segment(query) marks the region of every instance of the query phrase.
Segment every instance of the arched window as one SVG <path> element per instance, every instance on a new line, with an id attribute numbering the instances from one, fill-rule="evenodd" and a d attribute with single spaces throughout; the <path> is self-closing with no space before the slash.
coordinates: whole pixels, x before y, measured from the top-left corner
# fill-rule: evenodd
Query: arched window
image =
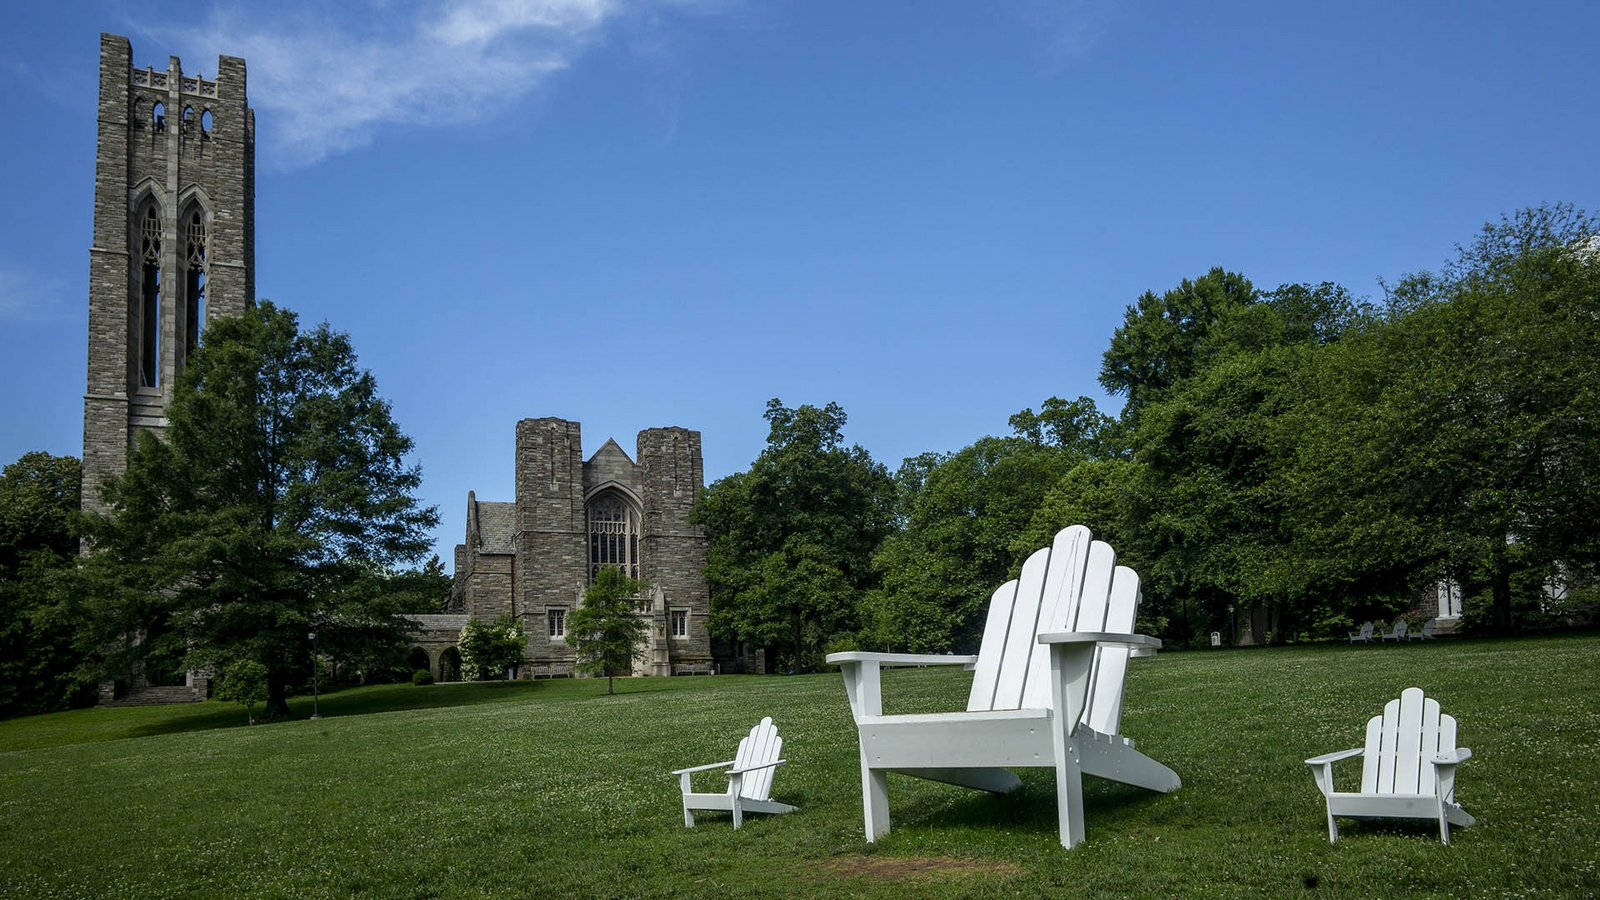
<path id="1" fill-rule="evenodd" d="M 138 218 L 140 290 L 139 365 L 140 387 L 159 388 L 161 313 L 161 222 L 158 208 L 153 200 L 147 202 Z"/>
<path id="2" fill-rule="evenodd" d="M 205 135 L 209 136 L 213 129 L 214 119 L 211 111 L 207 109 L 202 112 L 200 120 L 202 131 Z"/>
<path id="3" fill-rule="evenodd" d="M 195 124 L 195 113 L 193 107 L 186 105 L 183 109 L 181 119 L 182 128 L 185 133 L 191 131 Z"/>
<path id="4" fill-rule="evenodd" d="M 588 510 L 591 579 L 597 575 L 602 567 L 610 566 L 619 569 L 630 578 L 639 578 L 639 515 L 630 502 L 617 490 L 607 490 L 598 495 L 589 503 Z"/>
<path id="5" fill-rule="evenodd" d="M 153 127 L 157 130 L 163 130 L 165 127 L 164 102 L 156 101 L 152 108 L 152 119 Z"/>
<path id="6" fill-rule="evenodd" d="M 186 316 L 185 357 L 198 346 L 206 312 L 205 301 L 206 266 L 206 225 L 201 209 L 197 206 L 191 208 L 186 218 L 184 235 L 185 307 Z"/>

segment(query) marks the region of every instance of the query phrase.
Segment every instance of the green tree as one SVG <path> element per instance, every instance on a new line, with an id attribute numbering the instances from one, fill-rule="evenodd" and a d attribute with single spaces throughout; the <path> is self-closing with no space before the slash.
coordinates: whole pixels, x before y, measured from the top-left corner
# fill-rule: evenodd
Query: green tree
<path id="1" fill-rule="evenodd" d="M 1014 437 L 986 437 L 953 454 L 908 458 L 897 475 L 900 529 L 886 538 L 874 559 L 883 580 L 863 601 L 862 643 L 872 647 L 919 652 L 937 652 L 976 645 L 991 592 L 1015 573 L 1031 548 L 1017 548 L 1016 538 L 1032 521 L 1047 492 L 1074 466 L 1086 460 L 1117 455 L 1114 423 L 1086 396 L 1067 401 L 1051 396 L 1037 413 L 1028 408 L 1010 417 Z"/>
<path id="2" fill-rule="evenodd" d="M 252 659 L 238 658 L 226 665 L 221 674 L 220 683 L 216 691 L 216 699 L 235 702 L 245 707 L 247 714 L 247 724 L 255 725 L 254 706 L 267 700 L 268 692 L 267 684 L 268 674 L 266 667 Z"/>
<path id="3" fill-rule="evenodd" d="M 630 674 L 641 644 L 647 636 L 648 622 L 636 612 L 635 599 L 646 587 L 644 582 L 627 576 L 613 566 L 602 567 L 585 592 L 583 605 L 572 612 L 568 620 L 568 633 L 575 649 L 579 669 L 587 674 L 608 677 L 608 694 L 614 693 L 614 677 L 618 674 Z"/>
<path id="4" fill-rule="evenodd" d="M 1123 323 L 1114 333 L 1102 361 L 1100 384 L 1111 393 L 1126 396 L 1123 419 L 1134 421 L 1145 405 L 1165 396 L 1170 389 L 1202 367 L 1207 360 L 1206 339 L 1225 313 L 1256 303 L 1260 294 L 1246 277 L 1218 267 L 1195 279 L 1182 281 L 1179 286 L 1160 295 L 1147 291 L 1125 310 Z"/>
<path id="5" fill-rule="evenodd" d="M 62 573 L 70 568 L 77 554 L 78 541 L 74 521 L 79 505 L 81 466 L 78 458 L 36 451 L 27 453 L 0 471 L 0 716 L 47 711 L 66 707 L 84 696 L 88 683 L 81 670 L 83 655 L 74 643 L 82 614 L 70 593 L 56 589 Z"/>
<path id="6" fill-rule="evenodd" d="M 1523 210 L 1490 224 L 1441 272 L 1410 276 L 1390 291 L 1390 318 L 1330 366 L 1323 381 L 1325 406 L 1302 422 L 1319 453 L 1303 455 L 1294 477 L 1307 493 L 1305 532 L 1310 556 L 1323 547 L 1322 563 L 1330 569 L 1384 571 L 1374 560 L 1410 573 L 1413 582 L 1446 574 L 1486 587 L 1491 600 L 1490 623 L 1501 631 L 1513 627 L 1517 582 L 1537 583 L 1560 566 L 1579 576 L 1592 576 L 1600 565 L 1600 543 L 1592 524 L 1600 514 L 1600 389 L 1600 342 L 1595 339 L 1600 313 L 1600 255 L 1595 249 L 1596 220 L 1567 205 Z M 1380 534 L 1392 547 L 1385 556 L 1368 541 L 1354 547 L 1339 541 L 1346 534 Z"/>
<path id="7" fill-rule="evenodd" d="M 470 681 L 486 677 L 499 677 L 509 669 L 525 660 L 526 639 L 521 620 L 507 613 L 488 623 L 475 619 L 469 620 L 462 630 L 457 646 L 461 656 L 463 672 Z"/>
<path id="8" fill-rule="evenodd" d="M 847 416 L 839 405 L 786 407 L 774 398 L 764 414 L 770 426 L 767 444 L 748 471 L 722 478 L 707 488 L 697 502 L 693 520 L 704 525 L 710 540 L 706 573 L 712 596 L 712 630 L 720 636 L 769 648 L 781 669 L 819 669 L 827 642 L 855 632 L 860 596 L 875 584 L 872 555 L 893 525 L 895 484 L 886 469 L 859 446 L 844 446 L 842 432 Z"/>
<path id="9" fill-rule="evenodd" d="M 319 633 L 321 650 L 336 659 L 357 647 L 399 644 L 405 625 L 387 592 L 376 589 L 373 574 L 421 556 L 437 513 L 416 503 L 420 469 L 405 462 L 413 443 L 396 425 L 372 375 L 359 368 L 348 337 L 324 325 L 302 332 L 293 313 L 265 301 L 242 315 L 214 322 L 175 387 L 165 441 L 144 433 L 130 454 L 126 472 L 104 492 L 112 513 L 90 517 L 92 546 L 85 570 L 98 603 L 96 639 L 113 648 L 107 667 L 120 672 L 135 661 L 180 660 L 183 665 L 225 667 L 237 659 L 252 659 L 267 668 L 267 715 L 284 715 L 289 685 L 310 672 L 309 630 Z"/>
<path id="10" fill-rule="evenodd" d="M 438 555 L 434 553 L 422 567 L 384 573 L 385 587 L 392 597 L 395 607 L 405 613 L 430 614 L 445 612 L 452 583 L 452 577 L 445 573 L 443 565 Z"/>

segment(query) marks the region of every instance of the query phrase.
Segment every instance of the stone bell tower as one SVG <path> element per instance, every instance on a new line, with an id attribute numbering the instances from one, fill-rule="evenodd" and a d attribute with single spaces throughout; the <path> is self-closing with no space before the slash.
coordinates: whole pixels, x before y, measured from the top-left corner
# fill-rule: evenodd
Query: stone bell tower
<path id="1" fill-rule="evenodd" d="M 254 118 L 247 102 L 245 61 L 220 55 L 213 80 L 183 73 L 178 57 L 170 57 L 165 69 L 134 68 L 128 38 L 102 33 L 100 42 L 98 121 L 92 246 L 90 252 L 87 388 L 84 402 L 83 507 L 99 510 L 101 484 L 125 470 L 129 446 L 141 430 L 163 431 L 174 382 L 210 321 L 242 313 L 254 300 Z"/>

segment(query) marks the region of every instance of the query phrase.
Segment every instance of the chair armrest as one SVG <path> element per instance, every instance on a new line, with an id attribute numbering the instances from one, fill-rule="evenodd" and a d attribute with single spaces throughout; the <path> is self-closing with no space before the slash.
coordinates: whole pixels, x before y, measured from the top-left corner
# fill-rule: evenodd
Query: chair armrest
<path id="1" fill-rule="evenodd" d="M 1472 757 L 1472 751 L 1468 748 L 1458 748 L 1452 751 L 1436 755 L 1432 760 L 1434 765 L 1457 765 Z"/>
<path id="2" fill-rule="evenodd" d="M 675 776 L 714 769 L 722 768 L 734 765 L 735 760 L 726 761 L 698 766 L 677 770 L 673 770 L 670 774 Z"/>
<path id="3" fill-rule="evenodd" d="M 786 763 L 787 759 L 780 759 L 775 761 L 736 769 L 729 770 L 728 775 L 742 774 L 763 769 L 772 768 Z"/>
<path id="4" fill-rule="evenodd" d="M 1145 635 L 1098 632 L 1052 632 L 1038 634 L 1037 643 L 1052 645 L 1059 644 L 1088 643 L 1120 645 L 1135 649 L 1158 649 L 1163 645 L 1159 639 Z"/>
<path id="5" fill-rule="evenodd" d="M 843 665 L 851 663 L 874 662 L 882 666 L 971 665 L 978 659 L 975 655 L 885 653 L 857 651 L 829 653 L 825 658 L 826 662 L 833 665 Z"/>
<path id="6" fill-rule="evenodd" d="M 1305 760 L 1306 764 L 1312 766 L 1330 764 L 1334 762 L 1364 754 L 1364 748 L 1355 748 L 1347 750 L 1330 753 Z"/>

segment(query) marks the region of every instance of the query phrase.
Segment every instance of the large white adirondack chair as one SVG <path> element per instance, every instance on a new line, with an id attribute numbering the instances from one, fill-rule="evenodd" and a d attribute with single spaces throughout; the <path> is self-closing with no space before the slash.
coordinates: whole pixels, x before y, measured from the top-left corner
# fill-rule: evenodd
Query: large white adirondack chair
<path id="1" fill-rule="evenodd" d="M 770 716 L 764 717 L 740 742 L 734 760 L 676 770 L 670 773 L 679 777 L 686 828 L 695 825 L 692 809 L 731 811 L 733 828 L 740 829 L 745 812 L 780 814 L 794 811 L 797 807 L 769 800 L 775 768 L 788 762 L 779 757 L 783 742 Z M 729 783 L 725 791 L 718 793 L 694 793 L 690 782 L 692 773 L 725 768 Z"/>
<path id="2" fill-rule="evenodd" d="M 997 793 L 1013 791 L 1021 781 L 1004 767 L 1055 767 L 1060 842 L 1069 848 L 1084 840 L 1081 775 L 1086 773 L 1166 793 L 1180 787 L 1180 778 L 1169 768 L 1136 751 L 1132 741 L 1118 735 L 1125 668 L 1135 650 L 1146 656 L 1161 645 L 1156 638 L 1132 634 L 1140 593 L 1138 576 L 1131 568 L 1115 566 L 1113 549 L 1080 525 L 1061 530 L 1051 546 L 1035 552 L 1023 565 L 1020 577 L 1001 586 L 992 595 L 979 654 L 970 656 L 853 652 L 829 654 L 827 661 L 842 666 L 846 690 L 858 733 L 866 839 L 871 842 L 890 831 L 886 775 L 890 771 Z M 966 712 L 885 716 L 882 712 L 880 668 L 911 665 L 972 664 L 974 676 Z"/>
<path id="3" fill-rule="evenodd" d="M 1457 766 L 1471 757 L 1471 750 L 1456 747 L 1456 720 L 1442 713 L 1437 701 L 1426 697 L 1420 688 L 1411 687 L 1385 705 L 1383 714 L 1368 720 L 1365 747 L 1332 753 L 1305 760 L 1326 800 L 1330 844 L 1337 841 L 1336 815 L 1354 818 L 1437 818 L 1443 843 L 1449 844 L 1449 825 L 1468 826 L 1476 821 L 1455 803 L 1453 790 Z M 1332 763 L 1356 756 L 1364 757 L 1361 790 L 1352 794 L 1333 791 Z"/>
<path id="4" fill-rule="evenodd" d="M 1429 618 L 1421 627 L 1418 631 L 1408 632 L 1406 636 L 1407 640 L 1432 640 L 1436 639 L 1435 631 L 1437 624 L 1437 618 Z"/>
<path id="5" fill-rule="evenodd" d="M 1375 626 L 1373 622 L 1369 621 L 1362 624 L 1359 630 L 1355 632 L 1347 632 L 1349 639 L 1352 644 L 1357 642 L 1370 643 L 1372 639 Z"/>
<path id="6" fill-rule="evenodd" d="M 1407 635 L 1408 625 L 1407 621 L 1403 617 L 1395 619 L 1391 631 L 1380 635 L 1382 641 L 1386 642 L 1392 640 L 1398 642 L 1405 640 Z"/>

